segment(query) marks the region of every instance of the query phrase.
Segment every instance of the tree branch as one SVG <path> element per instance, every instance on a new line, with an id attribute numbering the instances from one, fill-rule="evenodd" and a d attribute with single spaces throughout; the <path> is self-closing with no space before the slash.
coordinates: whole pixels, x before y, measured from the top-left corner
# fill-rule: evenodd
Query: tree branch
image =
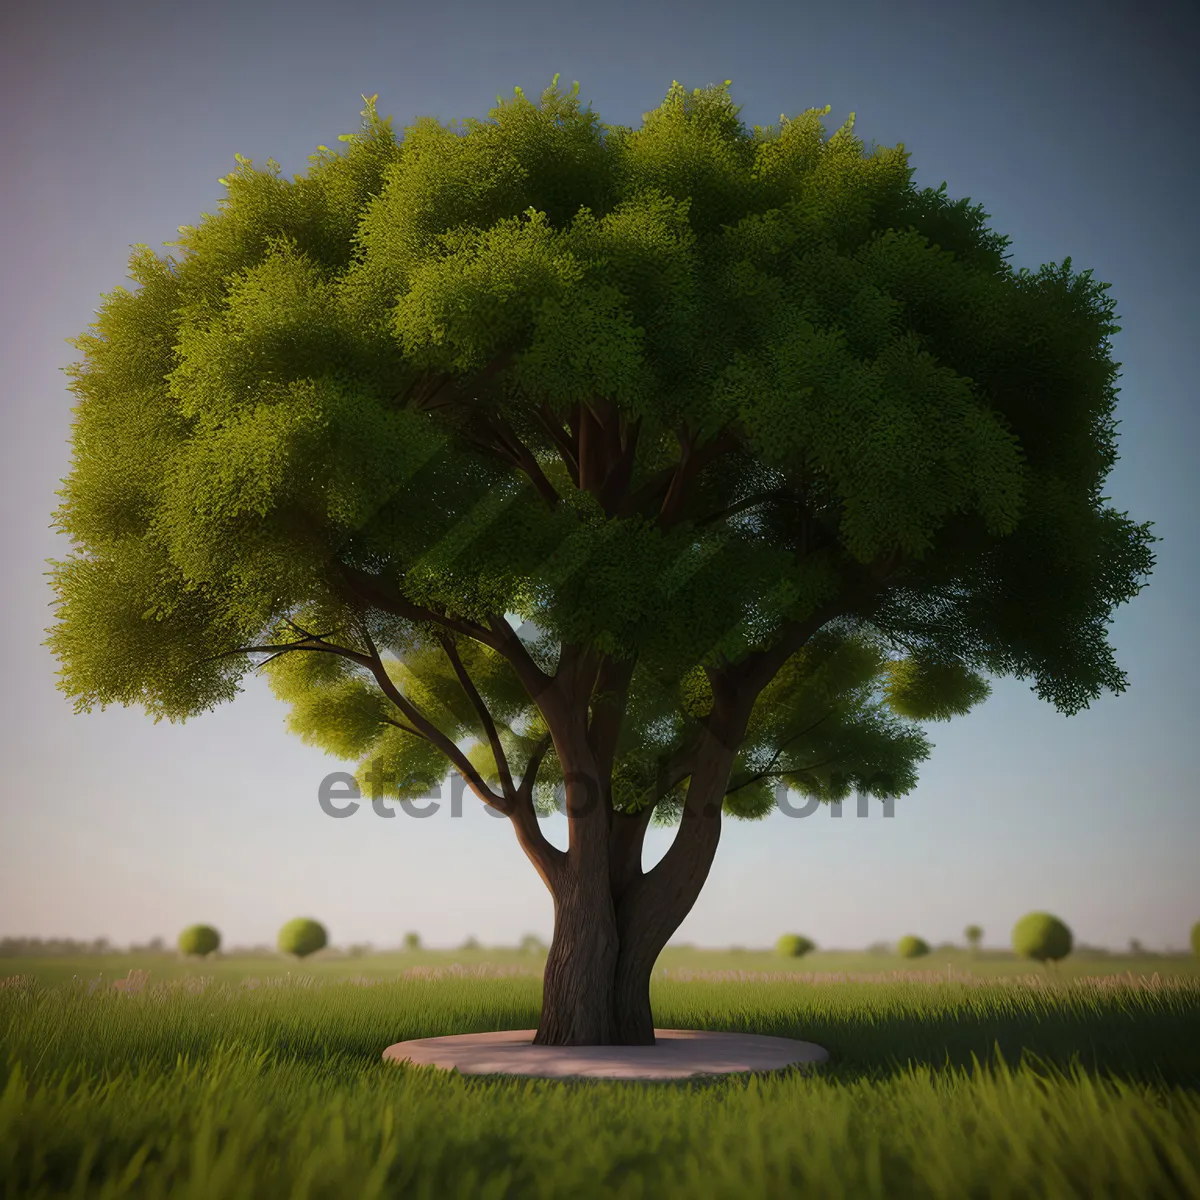
<path id="1" fill-rule="evenodd" d="M 771 491 L 753 495 L 735 503 L 727 508 L 718 511 L 698 520 L 696 524 L 701 527 L 737 514 L 737 513 L 771 500 L 786 500 L 799 501 L 800 497 L 791 492 L 783 491 Z"/>
<path id="2" fill-rule="evenodd" d="M 503 616 L 491 615 L 488 619 L 490 628 L 488 644 L 505 657 L 523 683 L 531 700 L 536 704 L 538 697 L 554 685 L 554 677 L 547 675 L 533 660 L 517 633 Z"/>
<path id="3" fill-rule="evenodd" d="M 771 774 L 780 756 L 785 748 L 811 732 L 835 713 L 831 710 L 811 725 L 795 734 L 790 738 L 784 741 L 777 749 L 770 762 L 764 770 L 728 788 L 725 794 L 727 795 Z"/>
<path id="4" fill-rule="evenodd" d="M 488 786 L 459 748 L 417 709 L 399 690 L 388 674 L 377 649 L 364 626 L 361 633 L 370 650 L 370 656 L 359 656 L 375 678 L 382 691 L 427 740 L 441 751 L 460 772 L 477 796 L 499 811 L 509 815 L 511 806 L 505 796 L 497 796 Z"/>
<path id="5" fill-rule="evenodd" d="M 806 643 L 822 626 L 839 616 L 848 615 L 878 592 L 903 562 L 903 554 L 898 548 L 878 556 L 859 580 L 850 587 L 849 592 L 820 607 L 806 618 L 792 623 L 784 629 L 774 644 L 765 650 L 753 652 L 740 662 L 721 668 L 709 669 L 711 682 L 721 681 L 736 692 L 736 703 L 750 705 L 788 659 Z"/>
<path id="6" fill-rule="evenodd" d="M 563 430 L 560 420 L 544 399 L 532 414 L 534 419 L 546 433 L 553 445 L 557 449 L 574 485 L 579 488 L 579 466 L 576 439 Z"/>
<path id="7" fill-rule="evenodd" d="M 340 591 L 344 599 L 369 605 L 411 621 L 436 624 L 454 632 L 472 637 L 498 651 L 502 651 L 494 634 L 482 625 L 469 619 L 440 613 L 409 601 L 391 581 L 336 561 L 335 569 L 341 580 Z"/>
<path id="8" fill-rule="evenodd" d="M 611 464 L 601 489 L 600 499 L 603 510 L 611 514 L 618 510 L 628 494 L 629 485 L 636 459 L 636 450 L 642 423 L 640 416 L 630 428 L 618 411 L 610 429 Z"/>
<path id="9" fill-rule="evenodd" d="M 561 501 L 560 495 L 545 474 L 531 451 L 519 438 L 508 422 L 501 415 L 492 417 L 486 415 L 484 419 L 494 431 L 497 437 L 513 456 L 513 461 L 531 480 L 551 508 L 556 508 Z"/>
<path id="10" fill-rule="evenodd" d="M 636 664 L 636 659 L 614 660 L 605 655 L 600 662 L 593 691 L 592 717 L 588 729 L 588 737 L 602 777 L 607 777 L 611 771 L 618 739 L 626 708 L 628 690 Z"/>
<path id="11" fill-rule="evenodd" d="M 646 510 L 656 500 L 669 492 L 676 477 L 684 467 L 682 453 L 680 462 L 661 469 L 627 496 L 617 515 L 630 516 L 639 513 L 650 515 Z M 726 426 L 713 440 L 698 446 L 693 444 L 690 455 L 690 471 L 693 476 L 711 461 L 735 448 L 740 440 L 731 426 Z"/>
<path id="12" fill-rule="evenodd" d="M 423 738 L 424 735 L 420 734 L 419 731 L 391 718 L 382 718 L 383 723 L 390 725 L 415 736 Z"/>
<path id="13" fill-rule="evenodd" d="M 516 803 L 516 793 L 509 767 L 494 721 L 484 701 L 466 670 L 450 636 L 442 633 L 439 639 L 460 683 L 478 714 L 494 756 L 505 797 L 512 803 Z"/>
<path id="14" fill-rule="evenodd" d="M 523 773 L 521 786 L 517 789 L 518 795 L 523 795 L 532 803 L 533 788 L 536 782 L 536 777 L 541 764 L 553 741 L 551 736 L 548 732 L 539 740 L 532 753 Z"/>

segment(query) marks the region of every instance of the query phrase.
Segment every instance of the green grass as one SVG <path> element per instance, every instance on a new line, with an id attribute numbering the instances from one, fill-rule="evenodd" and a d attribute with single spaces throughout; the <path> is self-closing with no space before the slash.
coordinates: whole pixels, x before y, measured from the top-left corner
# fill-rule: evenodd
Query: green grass
<path id="1" fill-rule="evenodd" d="M 817 1071 L 665 1084 L 472 1078 L 382 1063 L 382 1048 L 404 1038 L 535 1025 L 541 991 L 537 975 L 383 979 L 368 986 L 336 978 L 330 966 L 325 977 L 210 982 L 195 978 L 150 984 L 134 994 L 84 981 L 49 987 L 34 982 L 0 989 L 0 1196 L 17 1197 L 506 1197 L 986 1196 L 1200 1196 L 1200 984 L 1193 980 L 1107 986 L 1061 980 L 1033 986 L 1016 981 L 918 982 L 687 981 L 661 975 L 653 987 L 656 1018 L 664 1026 L 745 1030 L 806 1038 L 829 1047 L 832 1061 Z M 353 959 L 340 972 L 360 973 Z"/>
<path id="2" fill-rule="evenodd" d="M 510 948 L 492 948 L 382 952 L 353 957 L 333 950 L 320 952 L 300 963 L 281 954 L 233 954 L 188 961 L 175 954 L 132 953 L 86 954 L 68 957 L 0 957 L 0 976 L 27 975 L 45 984 L 68 983 L 75 977 L 86 981 L 102 976 L 107 981 L 123 977 L 132 969 L 149 969 L 154 980 L 207 976 L 219 982 L 236 982 L 249 977 L 265 978 L 300 973 L 330 979 L 356 975 L 374 979 L 393 978 L 414 967 L 506 965 L 540 972 L 545 958 Z M 1061 963 L 1046 967 L 1021 960 L 1008 952 L 988 951 L 975 955 L 963 949 L 937 950 L 927 957 L 910 961 L 893 954 L 877 954 L 861 951 L 817 951 L 799 959 L 784 959 L 769 949 L 727 950 L 699 949 L 687 946 L 668 946 L 659 959 L 659 967 L 674 971 L 724 970 L 810 974 L 879 974 L 898 970 L 963 973 L 986 977 L 1042 975 L 1049 979 L 1114 975 L 1200 977 L 1200 960 L 1193 956 L 1072 955 Z"/>

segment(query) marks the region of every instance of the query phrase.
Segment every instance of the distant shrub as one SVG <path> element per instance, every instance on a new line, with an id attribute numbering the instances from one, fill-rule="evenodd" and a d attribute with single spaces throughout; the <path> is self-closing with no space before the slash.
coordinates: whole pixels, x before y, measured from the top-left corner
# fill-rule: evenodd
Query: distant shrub
<path id="1" fill-rule="evenodd" d="M 781 936 L 776 945 L 777 953 L 785 957 L 801 957 L 815 949 L 815 943 L 810 939 L 801 935 L 793 934 L 789 934 Z"/>
<path id="2" fill-rule="evenodd" d="M 1069 928 L 1059 919 L 1048 913 L 1032 912 L 1020 919 L 1013 928 L 1012 943 L 1014 951 L 1020 956 L 1042 962 L 1062 960 L 1072 951 L 1073 937 Z"/>
<path id="3" fill-rule="evenodd" d="M 964 931 L 964 936 L 972 951 L 977 951 L 982 941 L 984 931 L 978 924 L 971 924 L 966 927 Z"/>
<path id="4" fill-rule="evenodd" d="M 537 935 L 531 934 L 526 934 L 522 938 L 519 944 L 519 950 L 524 953 L 537 954 L 542 954 L 546 952 L 547 948 L 545 944 Z"/>
<path id="5" fill-rule="evenodd" d="M 178 947 L 181 953 L 188 956 L 206 956 L 218 950 L 220 945 L 220 933 L 213 927 L 202 923 L 185 928 L 179 936 Z"/>
<path id="6" fill-rule="evenodd" d="M 325 947 L 328 941 L 327 930 L 318 922 L 309 918 L 297 918 L 283 925 L 278 936 L 278 947 L 281 952 L 303 958 Z"/>
<path id="7" fill-rule="evenodd" d="M 906 935 L 900 939 L 897 945 L 897 951 L 904 958 L 916 958 L 924 956 L 930 953 L 930 946 L 925 940 L 914 935 Z"/>
<path id="8" fill-rule="evenodd" d="M 405 934 L 403 943 L 406 951 L 417 951 L 421 949 L 421 939 L 418 933 L 410 932 Z"/>
<path id="9" fill-rule="evenodd" d="M 477 951 L 482 949 L 481 943 L 473 936 L 469 936 L 461 946 L 461 950 L 466 951 Z"/>
<path id="10" fill-rule="evenodd" d="M 1200 922 L 1196 922 L 1191 929 L 1191 944 L 1194 954 L 1200 958 Z"/>

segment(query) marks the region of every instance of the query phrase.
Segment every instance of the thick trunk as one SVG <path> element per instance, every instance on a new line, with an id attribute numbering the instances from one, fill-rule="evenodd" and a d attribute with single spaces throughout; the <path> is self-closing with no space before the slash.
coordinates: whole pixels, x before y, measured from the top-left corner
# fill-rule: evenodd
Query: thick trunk
<path id="1" fill-rule="evenodd" d="M 647 930 L 634 927 L 621 941 L 614 986 L 614 1009 L 617 1043 L 624 1045 L 653 1045 L 655 1041 L 653 1016 L 650 1001 L 650 985 L 653 968 L 662 947 L 655 946 Z"/>
<path id="2" fill-rule="evenodd" d="M 617 1043 L 614 1001 L 614 983 L 619 950 L 615 916 L 607 875 L 593 870 L 581 878 L 572 871 L 555 888 L 555 926 L 544 974 L 543 1006 L 535 1045 L 599 1045 Z"/>
<path id="3" fill-rule="evenodd" d="M 681 826 L 667 855 L 651 872 L 643 874 L 640 867 L 640 836 L 636 840 L 637 859 L 623 871 L 615 870 L 605 854 L 589 854 L 559 877 L 555 886 L 555 931 L 545 971 L 542 1015 L 535 1043 L 545 1045 L 654 1045 L 654 1024 L 650 1001 L 650 981 L 657 957 L 693 907 L 710 870 L 720 836 L 721 802 L 728 783 L 730 756 L 716 749 L 702 758 L 705 774 L 693 777 Z"/>
<path id="4" fill-rule="evenodd" d="M 555 930 L 545 969 L 542 1010 L 535 1045 L 653 1045 L 655 1033 L 648 990 L 654 963 L 662 949 L 652 924 L 635 925 L 620 938 L 612 900 L 605 879 L 602 895 L 591 889 L 572 889 L 555 900 Z"/>
<path id="5" fill-rule="evenodd" d="M 708 875 L 720 836 L 721 810 L 733 756 L 744 724 L 727 721 L 710 729 L 684 763 L 673 767 L 690 780 L 680 829 L 665 857 L 647 874 L 641 867 L 642 841 L 650 813 L 632 817 L 612 812 L 610 779 L 617 724 L 603 708 L 594 718 L 590 744 L 586 722 L 572 722 L 568 702 L 576 675 L 592 689 L 595 666 L 583 657 L 571 660 L 559 683 L 560 695 L 550 694 L 543 703 L 564 771 L 569 838 L 568 851 L 534 854 L 539 839 L 518 825 L 518 836 L 541 870 L 555 901 L 555 927 L 544 975 L 543 1005 L 535 1045 L 653 1045 L 654 1039 L 649 990 L 654 962 L 693 906 Z"/>

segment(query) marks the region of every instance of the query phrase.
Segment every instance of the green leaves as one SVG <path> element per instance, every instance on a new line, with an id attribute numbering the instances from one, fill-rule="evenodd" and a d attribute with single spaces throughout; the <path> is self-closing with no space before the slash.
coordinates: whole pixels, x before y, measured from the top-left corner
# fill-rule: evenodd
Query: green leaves
<path id="1" fill-rule="evenodd" d="M 1151 528 L 1103 506 L 1102 481 L 1115 460 L 1113 306 L 1102 285 L 1064 264 L 1014 274 L 982 208 L 913 186 L 904 147 L 863 149 L 850 123 L 826 138 L 819 109 L 748 133 L 725 87 L 688 91 L 676 83 L 638 130 L 605 126 L 554 83 L 535 104 L 520 93 L 459 130 L 423 117 L 397 138 L 367 97 L 362 129 L 292 182 L 239 157 L 217 215 L 181 228 L 179 263 L 136 246 L 129 265 L 140 290 L 111 292 L 73 367 L 75 457 L 56 519 L 74 547 L 52 576 L 61 603 L 50 643 L 63 664 L 62 687 L 80 704 L 135 703 L 175 720 L 233 696 L 248 659 L 228 652 L 274 639 L 285 619 L 315 612 L 359 651 L 368 630 L 396 684 L 446 739 L 476 738 L 473 760 L 487 779 L 497 768 L 475 708 L 431 633 L 516 612 L 535 621 L 543 637 L 529 652 L 552 673 L 562 644 L 636 659 L 612 789 L 617 806 L 644 804 L 664 755 L 712 711 L 708 676 L 775 644 L 786 627 L 827 605 L 845 618 L 794 655 L 756 701 L 726 808 L 748 818 L 766 812 L 771 779 L 832 799 L 854 786 L 890 795 L 909 789 L 929 745 L 907 721 L 945 720 L 985 698 L 984 672 L 1022 674 L 1065 712 L 1125 683 L 1104 633 L 1113 608 L 1135 594 L 1153 564 Z M 376 680 L 326 653 L 289 653 L 267 668 L 299 734 L 335 754 L 426 781 L 438 758 L 428 743 L 389 724 Z M 454 646 L 489 706 L 518 778 L 545 726 L 524 684 L 496 652 L 455 634 Z M 903 564 L 872 599 L 850 601 L 872 564 L 901 550 Z M 346 588 L 344 566 L 379 582 L 370 596 Z M 561 777 L 552 753 L 539 779 Z"/>
<path id="2" fill-rule="evenodd" d="M 481 368 L 492 355 L 526 329 L 540 300 L 554 296 L 583 273 L 577 263 L 557 250 L 557 242 L 543 214 L 531 210 L 522 218 L 503 219 L 486 232 L 455 230 L 438 238 L 444 252 L 413 271 L 409 288 L 394 310 L 393 332 L 414 364 L 465 374 Z"/>
<path id="3" fill-rule="evenodd" d="M 992 690 L 984 679 L 958 662 L 952 661 L 939 662 L 922 654 L 889 664 L 885 695 L 890 708 L 899 715 L 916 720 L 948 720 L 957 715 L 965 715 L 972 707 L 986 699 Z"/>
<path id="4" fill-rule="evenodd" d="M 520 356 L 515 381 L 528 395 L 554 395 L 557 404 L 587 403 L 593 395 L 611 396 L 635 415 L 640 415 L 653 382 L 642 355 L 643 330 L 634 327 L 622 292 L 611 286 L 573 289 L 568 302 L 549 297 L 541 302 L 536 316 L 532 346 Z"/>

